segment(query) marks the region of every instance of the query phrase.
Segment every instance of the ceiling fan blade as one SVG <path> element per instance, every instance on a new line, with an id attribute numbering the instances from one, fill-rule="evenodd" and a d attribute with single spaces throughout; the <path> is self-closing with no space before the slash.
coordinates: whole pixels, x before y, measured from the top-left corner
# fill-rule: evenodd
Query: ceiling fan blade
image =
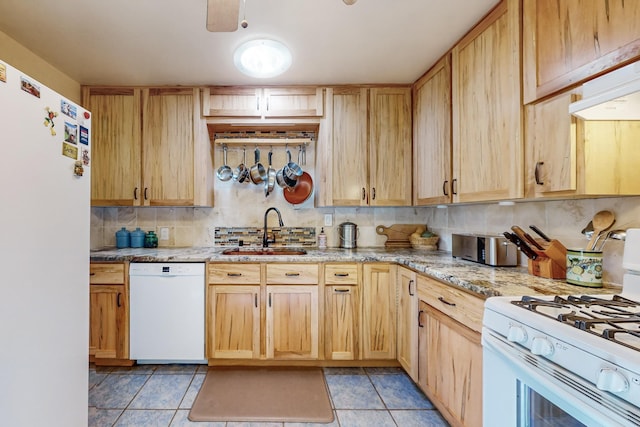
<path id="1" fill-rule="evenodd" d="M 236 31 L 238 26 L 239 8 L 240 0 L 207 0 L 207 22 L 206 27 L 209 32 L 231 32 Z"/>

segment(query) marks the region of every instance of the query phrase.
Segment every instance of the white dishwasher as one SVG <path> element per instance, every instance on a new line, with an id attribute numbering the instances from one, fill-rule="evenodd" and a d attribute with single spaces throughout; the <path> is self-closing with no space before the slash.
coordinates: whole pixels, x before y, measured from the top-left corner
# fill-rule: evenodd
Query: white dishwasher
<path id="1" fill-rule="evenodd" d="M 129 271 L 130 281 L 130 358 L 140 363 L 205 363 L 205 263 L 157 263 L 131 263 Z"/>

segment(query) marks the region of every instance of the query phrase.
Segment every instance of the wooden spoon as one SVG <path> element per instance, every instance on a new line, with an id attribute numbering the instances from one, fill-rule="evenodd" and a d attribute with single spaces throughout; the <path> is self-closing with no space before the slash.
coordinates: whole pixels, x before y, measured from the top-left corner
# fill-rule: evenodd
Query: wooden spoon
<path id="1" fill-rule="evenodd" d="M 599 235 L 613 225 L 615 218 L 613 213 L 605 210 L 606 211 L 601 211 L 595 214 L 592 220 L 594 232 L 587 246 L 587 250 L 592 251 L 594 250 L 594 247 Z"/>

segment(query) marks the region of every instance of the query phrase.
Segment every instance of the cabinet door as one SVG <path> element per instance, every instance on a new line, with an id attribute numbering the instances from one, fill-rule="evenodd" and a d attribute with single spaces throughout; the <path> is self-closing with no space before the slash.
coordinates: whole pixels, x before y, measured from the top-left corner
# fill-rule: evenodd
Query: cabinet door
<path id="1" fill-rule="evenodd" d="M 272 87 L 263 89 L 263 98 L 264 100 L 263 113 L 265 117 L 321 117 L 324 113 L 324 92 L 323 88 L 311 87 L 303 87 L 281 88 Z"/>
<path id="2" fill-rule="evenodd" d="M 261 117 L 262 114 L 260 106 L 261 100 L 261 89 L 248 87 L 212 87 L 203 89 L 203 116 L 233 117 Z"/>
<path id="3" fill-rule="evenodd" d="M 194 162 L 195 138 L 194 125 L 196 118 L 196 104 L 199 98 L 197 89 L 186 88 L 182 89 L 144 89 L 143 136 L 143 180 L 144 184 L 143 195 L 145 205 L 156 206 L 186 206 L 194 204 L 194 181 L 195 171 Z"/>
<path id="4" fill-rule="evenodd" d="M 568 93 L 551 99 L 526 106 L 526 182 L 527 196 L 541 197 L 557 195 L 570 195 L 575 193 L 577 176 L 576 163 L 577 154 L 576 149 L 576 119 L 568 113 L 569 104 L 576 100 L 576 96 Z"/>
<path id="5" fill-rule="evenodd" d="M 417 292 L 416 273 L 403 267 L 398 267 L 398 292 L 399 298 L 397 318 L 397 358 L 401 365 L 413 380 L 417 382 L 418 376 L 418 301 Z"/>
<path id="6" fill-rule="evenodd" d="M 284 359 L 318 359 L 319 330 L 318 305 L 318 285 L 269 285 L 267 289 L 266 330 L 266 340 L 267 358 Z"/>
<path id="7" fill-rule="evenodd" d="M 260 308 L 259 304 L 260 286 L 230 285 L 209 286 L 208 300 L 209 319 L 208 324 L 207 357 L 212 358 L 252 359 L 259 358 L 260 352 Z"/>
<path id="8" fill-rule="evenodd" d="M 420 362 L 426 364 L 426 378 L 419 379 L 419 384 L 426 384 L 426 394 L 449 423 L 453 426 L 482 427 L 482 349 L 480 341 L 480 334 L 467 328 L 427 304 L 421 306 L 423 313 L 426 342 L 421 342 Z M 422 368 L 423 376 L 425 368 Z"/>
<path id="9" fill-rule="evenodd" d="M 396 359 L 396 266 L 387 264 L 365 264 L 363 268 L 362 301 L 362 359 Z"/>
<path id="10" fill-rule="evenodd" d="M 325 340 L 326 346 L 326 358 L 329 360 L 357 360 L 358 356 L 358 348 L 359 342 L 358 338 L 359 316 L 359 295 L 358 286 L 354 285 L 348 286 L 330 286 L 326 287 L 326 303 L 325 326 L 326 336 Z"/>
<path id="11" fill-rule="evenodd" d="M 331 204 L 335 206 L 354 206 L 367 205 L 368 185 L 368 168 L 367 89 L 361 88 L 334 88 L 330 107 L 332 111 L 330 146 L 328 155 L 331 171 Z"/>
<path id="12" fill-rule="evenodd" d="M 371 88 L 370 93 L 370 110 L 369 121 L 370 125 L 369 140 L 369 178 L 370 186 L 368 201 L 370 206 L 411 206 L 412 180 L 411 93 L 410 88 Z"/>
<path id="13" fill-rule="evenodd" d="M 446 203 L 451 203 L 451 69 L 450 54 L 441 60 L 423 77 L 414 85 L 413 94 L 413 103 L 414 107 L 413 118 L 414 139 L 413 150 L 413 201 L 414 205 L 426 205 Z"/>
<path id="14" fill-rule="evenodd" d="M 640 56 L 640 31 L 638 25 L 640 21 L 640 2 L 634 1 L 553 0 L 523 0 L 523 65 L 525 104 L 534 101 L 552 93 L 580 82 Z"/>
<path id="15" fill-rule="evenodd" d="M 103 88 L 85 87 L 82 89 L 83 105 L 92 113 L 92 127 L 91 131 L 92 155 L 91 203 L 95 206 L 137 206 L 141 204 L 141 90 L 130 88 Z"/>
<path id="16" fill-rule="evenodd" d="M 120 285 L 90 285 L 90 323 L 89 354 L 99 359 L 128 359 L 128 332 L 127 315 L 128 311 L 125 284 Z"/>
<path id="17" fill-rule="evenodd" d="M 453 133 L 453 190 L 455 202 L 488 201 L 523 197 L 523 165 L 522 110 L 520 81 L 519 0 L 505 0 L 455 46 L 452 53 Z"/>

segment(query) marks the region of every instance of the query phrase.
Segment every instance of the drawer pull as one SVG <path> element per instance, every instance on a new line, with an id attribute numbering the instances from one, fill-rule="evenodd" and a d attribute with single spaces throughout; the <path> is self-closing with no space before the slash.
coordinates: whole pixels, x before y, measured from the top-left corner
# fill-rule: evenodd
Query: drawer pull
<path id="1" fill-rule="evenodd" d="M 256 309 L 258 306 L 258 295 L 256 292 L 254 295 L 254 302 Z"/>
<path id="2" fill-rule="evenodd" d="M 122 306 L 121 303 L 121 299 L 122 293 L 118 293 L 117 296 L 117 307 L 121 307 Z"/>
<path id="3" fill-rule="evenodd" d="M 414 280 L 410 280 L 408 283 L 408 290 L 409 296 L 414 296 L 415 294 L 416 293 L 412 293 L 411 288 L 411 286 L 414 282 Z"/>
<path id="4" fill-rule="evenodd" d="M 424 314 L 424 310 L 419 310 L 418 315 L 418 325 L 421 329 L 422 328 L 425 326 L 421 323 L 422 317 L 423 312 Z"/>
<path id="5" fill-rule="evenodd" d="M 351 291 L 348 289 L 335 289 L 334 292 L 339 293 L 348 293 Z"/>
<path id="6" fill-rule="evenodd" d="M 294 272 L 289 272 L 284 274 L 286 275 L 284 276 L 289 277 L 296 277 L 300 276 L 300 273 Z"/>
<path id="7" fill-rule="evenodd" d="M 90 273 L 90 276 L 95 276 L 96 274 L 97 273 L 94 272 Z"/>
<path id="8" fill-rule="evenodd" d="M 440 296 L 439 298 L 438 296 L 438 300 L 443 303 L 450 306 L 454 307 L 457 305 L 454 303 L 452 303 L 445 300 L 444 297 Z"/>
<path id="9" fill-rule="evenodd" d="M 230 277 L 241 277 L 242 275 L 242 273 L 227 273 L 227 276 Z"/>
<path id="10" fill-rule="evenodd" d="M 349 273 L 334 273 L 334 276 L 339 277 L 348 277 L 349 275 Z"/>

